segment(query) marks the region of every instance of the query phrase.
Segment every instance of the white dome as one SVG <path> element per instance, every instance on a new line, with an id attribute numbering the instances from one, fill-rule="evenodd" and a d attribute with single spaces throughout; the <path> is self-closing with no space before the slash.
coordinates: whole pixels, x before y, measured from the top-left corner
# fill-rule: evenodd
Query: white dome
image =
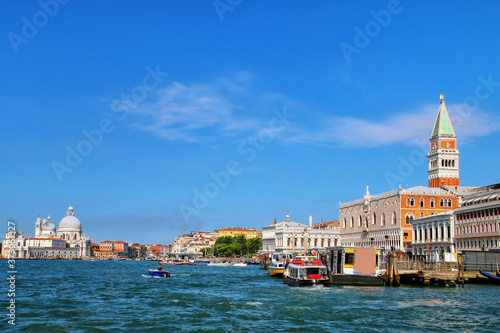
<path id="1" fill-rule="evenodd" d="M 56 231 L 56 226 L 50 221 L 48 221 L 42 224 L 42 230 L 45 231 Z"/>
<path id="2" fill-rule="evenodd" d="M 74 216 L 65 216 L 61 221 L 59 225 L 59 229 L 66 228 L 70 228 L 75 229 L 73 228 L 81 229 L 81 224 L 79 220 Z"/>
<path id="3" fill-rule="evenodd" d="M 74 215 L 74 210 L 72 206 L 70 205 L 68 209 L 66 217 L 64 217 L 61 221 L 59 225 L 59 229 L 80 229 L 81 231 L 81 224 L 79 220 Z"/>

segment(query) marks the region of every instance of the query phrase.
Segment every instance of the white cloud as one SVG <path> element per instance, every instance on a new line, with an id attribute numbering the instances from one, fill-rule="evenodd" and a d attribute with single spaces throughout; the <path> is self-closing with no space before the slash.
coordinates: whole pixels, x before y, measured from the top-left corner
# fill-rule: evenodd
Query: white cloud
<path id="1" fill-rule="evenodd" d="M 219 78 L 207 83 L 184 84 L 176 82 L 155 91 L 152 99 L 133 111 L 133 126 L 142 130 L 147 131 L 168 140 L 183 140 L 196 142 L 205 139 L 224 137 L 241 137 L 249 133 L 254 133 L 269 125 L 272 109 L 285 107 L 293 109 L 294 113 L 307 112 L 307 124 L 291 123 L 281 138 L 288 143 L 314 145 L 319 146 L 324 145 L 351 148 L 365 148 L 382 146 L 400 142 L 412 144 L 426 140 L 430 137 L 439 105 L 425 106 L 415 110 L 403 110 L 388 117 L 372 120 L 350 117 L 325 115 L 288 98 L 277 92 L 260 92 L 255 87 L 253 74 L 246 72 L 240 72 L 228 78 Z M 447 106 L 455 131 L 461 142 L 468 141 L 471 137 L 486 135 L 500 129 L 499 118 L 484 111 L 464 112 L 467 108 L 460 104 Z"/>
<path id="2" fill-rule="evenodd" d="M 273 109 L 287 103 L 282 95 L 275 93 L 257 93 L 252 89 L 253 77 L 250 72 L 241 72 L 230 78 L 220 78 L 208 83 L 187 85 L 175 82 L 164 88 L 159 89 L 155 92 L 153 100 L 133 111 L 136 118 L 133 125 L 142 130 L 148 131 L 168 140 L 177 140 L 198 141 L 203 138 L 223 136 L 233 136 L 242 132 L 256 130 L 262 128 Z"/>
<path id="3" fill-rule="evenodd" d="M 320 125 L 313 129 L 297 129 L 293 136 L 288 137 L 286 141 L 298 143 L 320 145 L 331 145 L 350 148 L 376 147 L 400 142 L 415 143 L 430 138 L 438 108 L 434 105 L 423 107 L 414 111 L 395 114 L 379 121 L 372 121 L 364 119 L 349 117 L 331 116 L 323 118 Z M 458 104 L 447 107 L 457 137 L 465 141 L 472 137 L 486 135 L 500 129 L 500 122 L 498 118 L 486 112 L 476 111 L 469 113 L 459 112 L 466 109 L 463 105 Z"/>

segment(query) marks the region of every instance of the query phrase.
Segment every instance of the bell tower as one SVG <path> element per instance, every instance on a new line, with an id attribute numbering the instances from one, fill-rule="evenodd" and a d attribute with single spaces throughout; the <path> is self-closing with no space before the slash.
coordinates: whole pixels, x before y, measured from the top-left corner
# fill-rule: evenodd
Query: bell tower
<path id="1" fill-rule="evenodd" d="M 429 187 L 454 186 L 459 186 L 459 152 L 456 145 L 456 136 L 449 117 L 444 101 L 443 95 L 440 95 L 440 105 L 433 130 L 430 140 L 430 151 L 428 155 L 428 163 Z"/>

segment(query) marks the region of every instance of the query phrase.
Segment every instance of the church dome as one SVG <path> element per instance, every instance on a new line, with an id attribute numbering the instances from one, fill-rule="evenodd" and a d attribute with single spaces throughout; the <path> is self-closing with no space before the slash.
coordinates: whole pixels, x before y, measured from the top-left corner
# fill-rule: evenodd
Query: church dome
<path id="1" fill-rule="evenodd" d="M 56 227 L 54 223 L 52 223 L 50 216 L 50 214 L 47 219 L 48 220 L 45 220 L 41 227 L 42 227 L 42 231 L 56 231 Z"/>
<path id="2" fill-rule="evenodd" d="M 66 217 L 65 217 L 61 220 L 59 225 L 59 229 L 81 229 L 81 224 L 79 220 L 74 215 L 74 211 L 72 206 L 70 205 L 68 209 Z"/>

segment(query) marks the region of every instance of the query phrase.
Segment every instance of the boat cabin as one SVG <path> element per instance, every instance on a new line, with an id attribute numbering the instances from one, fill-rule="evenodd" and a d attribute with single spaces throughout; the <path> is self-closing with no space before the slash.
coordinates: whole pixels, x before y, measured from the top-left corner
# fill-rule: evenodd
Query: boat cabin
<path id="1" fill-rule="evenodd" d="M 355 274 L 375 275 L 380 273 L 379 268 L 380 250 L 374 248 L 346 247 L 338 246 L 334 247 L 328 248 L 329 265 L 332 274 L 346 274 L 350 275 Z"/>
<path id="2" fill-rule="evenodd" d="M 287 258 L 291 258 L 292 256 L 291 254 L 281 253 L 273 253 L 271 257 L 271 263 L 272 267 L 279 268 L 283 267 L 285 266 L 285 262 Z"/>
<path id="3" fill-rule="evenodd" d="M 291 266 L 290 264 L 288 268 L 290 277 L 301 280 L 310 279 L 310 280 L 319 279 L 327 277 L 327 268 L 324 266 L 322 266 L 320 261 L 313 266 L 310 266 L 306 264 L 295 262 L 298 260 L 293 260 Z"/>

